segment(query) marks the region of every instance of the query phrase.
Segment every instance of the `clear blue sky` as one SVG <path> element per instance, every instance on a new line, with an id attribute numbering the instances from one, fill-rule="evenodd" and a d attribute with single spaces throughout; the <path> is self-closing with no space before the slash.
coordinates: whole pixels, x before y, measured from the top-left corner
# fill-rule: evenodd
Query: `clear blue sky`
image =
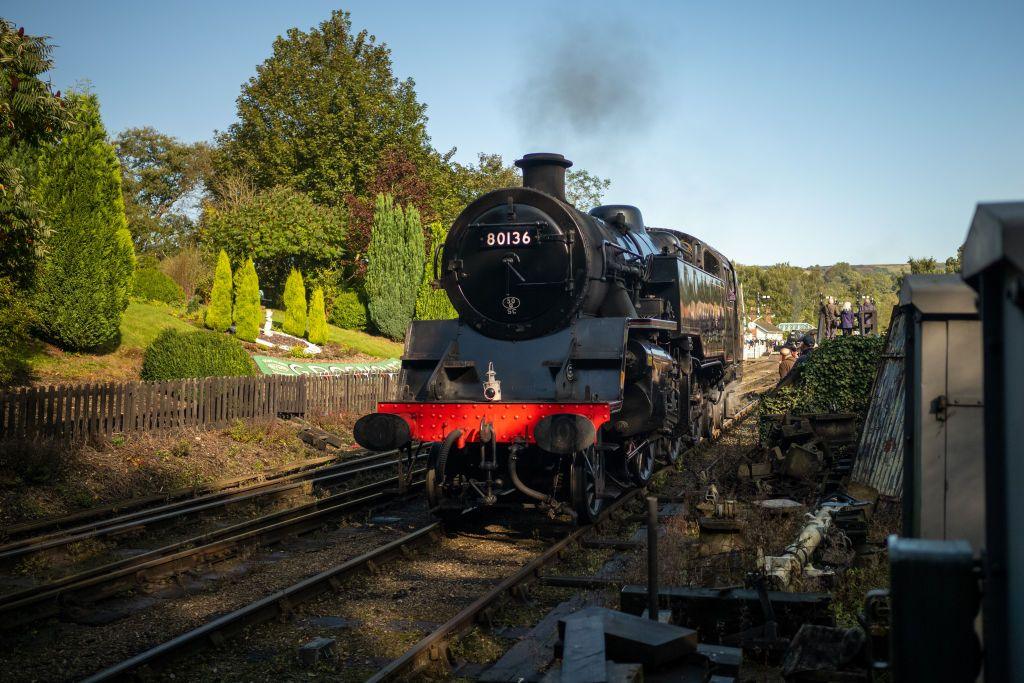
<path id="1" fill-rule="evenodd" d="M 511 159 L 529 151 L 558 151 L 614 183 L 605 200 L 640 205 L 649 224 L 684 228 L 744 263 L 903 262 L 909 255 L 945 258 L 962 242 L 976 201 L 1024 198 L 1024 1 L 1005 2 L 562 2 L 349 2 L 355 28 L 365 27 L 392 48 L 397 75 L 414 77 L 420 98 L 428 104 L 429 131 L 437 149 L 457 147 L 459 160 L 472 160 L 479 151 L 498 152 Z M 239 87 L 269 55 L 273 38 L 293 26 L 308 30 L 339 5 L 317 2 L 5 2 L 0 13 L 36 34 L 49 34 L 58 46 L 53 84 L 62 89 L 87 78 L 100 97 L 108 130 L 147 125 L 189 141 L 207 139 L 233 122 Z"/>

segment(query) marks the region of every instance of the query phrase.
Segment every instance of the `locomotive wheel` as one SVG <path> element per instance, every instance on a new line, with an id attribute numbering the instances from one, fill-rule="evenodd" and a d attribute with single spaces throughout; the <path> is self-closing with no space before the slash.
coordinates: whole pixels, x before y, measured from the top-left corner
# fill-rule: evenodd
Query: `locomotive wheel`
<path id="1" fill-rule="evenodd" d="M 589 524 L 596 521 L 604 505 L 603 493 L 604 489 L 604 459 L 603 452 L 592 446 L 587 449 L 576 453 L 570 469 L 570 495 L 573 508 L 577 515 L 577 523 L 582 524 Z"/>
<path id="2" fill-rule="evenodd" d="M 626 443 L 626 454 L 632 453 L 625 464 L 631 481 L 638 486 L 646 486 L 653 475 L 656 463 L 654 449 L 650 442 L 639 444 L 631 440 Z"/>
<path id="3" fill-rule="evenodd" d="M 675 465 L 679 460 L 683 452 L 683 440 L 679 438 L 667 437 L 663 441 L 663 446 L 666 462 L 671 465 Z"/>

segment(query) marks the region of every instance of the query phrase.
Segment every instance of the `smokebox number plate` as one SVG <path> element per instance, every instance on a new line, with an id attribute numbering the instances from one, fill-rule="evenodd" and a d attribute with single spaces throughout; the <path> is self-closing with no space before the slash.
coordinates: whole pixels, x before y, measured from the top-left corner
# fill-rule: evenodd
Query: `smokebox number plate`
<path id="1" fill-rule="evenodd" d="M 517 227 L 515 228 L 492 229 L 484 232 L 480 235 L 481 243 L 481 248 L 487 249 L 494 248 L 511 248 L 532 247 L 538 244 L 537 229 L 533 227 Z"/>

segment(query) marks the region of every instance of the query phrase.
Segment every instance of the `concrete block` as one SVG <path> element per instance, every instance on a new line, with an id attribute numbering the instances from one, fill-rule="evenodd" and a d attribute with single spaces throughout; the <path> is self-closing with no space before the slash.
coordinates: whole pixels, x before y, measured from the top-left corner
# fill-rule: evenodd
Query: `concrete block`
<path id="1" fill-rule="evenodd" d="M 336 654 L 336 639 L 332 638 L 317 637 L 299 647 L 299 658 L 301 663 L 304 667 L 311 668 L 317 665 L 320 661 L 333 660 Z"/>
<path id="2" fill-rule="evenodd" d="M 696 651 L 698 640 L 695 630 L 658 622 L 605 608 L 589 607 L 559 621 L 559 631 L 564 640 L 565 627 L 568 621 L 598 614 L 603 619 L 604 625 L 606 657 L 615 661 L 625 663 L 640 663 L 647 667 L 657 667 L 674 661 Z"/>
<path id="3" fill-rule="evenodd" d="M 561 670 L 561 682 L 566 683 L 607 683 L 604 623 L 601 614 L 592 613 L 571 619 L 566 622 L 563 635 L 563 654 Z"/>

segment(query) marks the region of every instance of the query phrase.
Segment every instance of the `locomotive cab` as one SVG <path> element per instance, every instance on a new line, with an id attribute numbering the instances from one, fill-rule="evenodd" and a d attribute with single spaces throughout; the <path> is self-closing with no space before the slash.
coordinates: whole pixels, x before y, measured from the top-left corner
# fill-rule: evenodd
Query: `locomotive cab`
<path id="1" fill-rule="evenodd" d="M 397 400 L 383 403 L 356 424 L 355 439 L 368 449 L 407 448 L 419 443 L 430 451 L 426 484 L 429 503 L 438 514 L 457 514 L 467 507 L 508 503 L 568 512 L 584 522 L 595 520 L 608 496 L 632 486 L 644 486 L 653 474 L 657 457 L 673 463 L 684 448 L 714 431 L 716 406 L 735 371 L 735 358 L 728 349 L 730 305 L 724 260 L 717 256 L 716 274 L 700 268 L 709 252 L 685 234 L 647 228 L 637 207 L 610 204 L 583 214 L 564 199 L 564 175 L 571 162 L 556 154 L 533 154 L 515 162 L 524 172 L 524 187 L 496 190 L 475 200 L 457 217 L 438 256 L 437 277 L 459 315 L 457 320 L 412 322 L 407 336 Z"/>

